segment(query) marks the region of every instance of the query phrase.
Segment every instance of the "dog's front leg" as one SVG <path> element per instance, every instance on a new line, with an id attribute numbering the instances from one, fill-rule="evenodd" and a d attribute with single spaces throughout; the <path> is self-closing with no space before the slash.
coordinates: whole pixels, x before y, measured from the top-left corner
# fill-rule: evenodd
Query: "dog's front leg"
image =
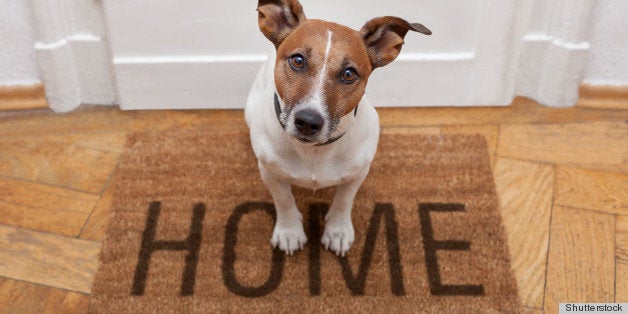
<path id="1" fill-rule="evenodd" d="M 274 200 L 276 212 L 276 222 L 271 240 L 271 244 L 275 247 L 278 247 L 287 254 L 291 255 L 296 251 L 303 248 L 307 241 L 302 222 L 302 215 L 297 209 L 291 189 L 291 185 L 287 182 L 280 180 L 268 172 L 260 162 L 259 167 L 262 180 L 269 190 Z"/>
<path id="2" fill-rule="evenodd" d="M 338 255 L 344 256 L 354 242 L 354 231 L 351 218 L 351 214 L 354 197 L 369 171 L 368 166 L 361 174 L 351 181 L 338 186 L 331 206 L 325 217 L 325 230 L 321 240 L 322 243 L 326 249 L 330 249 Z"/>

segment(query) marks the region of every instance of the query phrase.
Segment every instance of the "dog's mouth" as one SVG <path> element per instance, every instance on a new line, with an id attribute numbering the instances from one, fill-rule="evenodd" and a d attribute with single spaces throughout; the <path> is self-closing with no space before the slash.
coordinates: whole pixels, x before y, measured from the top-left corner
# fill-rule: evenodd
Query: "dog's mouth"
<path id="1" fill-rule="evenodd" d="M 300 137 L 295 137 L 299 142 L 306 143 L 314 143 L 314 141 L 306 138 Z"/>
<path id="2" fill-rule="evenodd" d="M 342 137 L 346 131 L 342 128 L 338 128 L 339 124 L 337 121 L 332 121 L 327 127 L 327 131 L 322 133 L 330 134 L 328 136 L 324 136 L 321 134 L 317 134 L 309 136 L 301 133 L 295 130 L 286 131 L 295 139 L 299 142 L 303 144 L 310 144 L 316 146 L 321 146 L 332 143 Z"/>

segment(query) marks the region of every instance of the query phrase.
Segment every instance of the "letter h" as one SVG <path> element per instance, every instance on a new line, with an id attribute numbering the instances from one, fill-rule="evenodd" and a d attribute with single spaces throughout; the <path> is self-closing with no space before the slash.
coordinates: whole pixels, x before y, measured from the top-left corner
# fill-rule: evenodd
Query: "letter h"
<path id="1" fill-rule="evenodd" d="M 201 203 L 195 205 L 193 211 L 193 215 L 187 238 L 181 241 L 155 241 L 155 237 L 161 206 L 161 202 L 153 202 L 149 205 L 148 214 L 142 239 L 141 248 L 138 257 L 138 262 L 136 267 L 131 295 L 143 295 L 145 290 L 146 282 L 152 253 L 162 250 L 171 251 L 188 251 L 185 260 L 185 268 L 183 273 L 180 294 L 184 296 L 193 294 L 201 240 L 202 224 L 205 215 L 206 209 L 205 205 Z"/>

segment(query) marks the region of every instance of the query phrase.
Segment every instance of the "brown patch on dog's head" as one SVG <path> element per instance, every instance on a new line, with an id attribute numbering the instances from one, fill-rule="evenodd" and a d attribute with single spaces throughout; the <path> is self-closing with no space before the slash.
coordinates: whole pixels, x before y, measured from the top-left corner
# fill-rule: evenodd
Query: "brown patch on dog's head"
<path id="1" fill-rule="evenodd" d="M 335 23 L 319 20 L 310 20 L 305 17 L 302 7 L 297 0 L 260 0 L 258 5 L 260 30 L 276 47 L 277 53 L 274 76 L 277 91 L 283 102 L 285 115 L 283 123 L 287 125 L 291 124 L 290 114 L 293 109 L 314 108 L 325 118 L 325 127 L 327 136 L 334 132 L 341 118 L 353 111 L 363 97 L 368 79 L 373 69 L 383 66 L 391 62 L 398 56 L 406 33 L 410 30 L 431 34 L 427 28 L 417 23 L 411 24 L 400 18 L 387 16 L 369 20 L 359 32 Z"/>
<path id="2" fill-rule="evenodd" d="M 372 70 L 365 46 L 359 33 L 347 27 L 337 24 L 320 20 L 307 20 L 298 26 L 284 41 L 277 49 L 277 56 L 275 68 L 275 82 L 279 94 L 287 106 L 294 106 L 312 97 L 312 93 L 320 93 L 322 103 L 326 106 L 331 119 L 338 119 L 352 111 L 363 96 L 368 78 Z M 295 69 L 290 62 L 293 56 L 302 56 L 304 60 L 304 67 Z M 351 82 L 344 78 L 352 78 Z M 345 73 L 346 70 L 353 74 Z"/>

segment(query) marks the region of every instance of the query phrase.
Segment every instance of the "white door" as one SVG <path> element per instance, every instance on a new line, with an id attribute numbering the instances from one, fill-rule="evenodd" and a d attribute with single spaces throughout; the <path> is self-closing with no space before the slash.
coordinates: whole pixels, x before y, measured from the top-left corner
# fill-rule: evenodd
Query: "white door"
<path id="1" fill-rule="evenodd" d="M 257 24 L 256 1 L 156 0 L 105 0 L 103 4 L 120 104 L 124 109 L 167 108 L 242 108 L 254 76 L 272 46 L 259 31 Z M 506 105 L 511 100 L 503 78 L 506 68 L 510 35 L 514 0 L 491 1 L 487 0 L 404 0 L 382 1 L 347 0 L 343 1 L 321 0 L 301 0 L 306 16 L 338 22 L 358 30 L 370 18 L 385 15 L 395 15 L 412 22 L 421 22 L 433 31 L 432 37 L 410 32 L 406 37 L 406 43 L 398 60 L 374 73 L 369 83 L 367 94 L 372 103 L 379 106 Z"/>
<path id="2" fill-rule="evenodd" d="M 255 0 L 222 1 L 210 0 L 107 0 L 95 1 L 32 0 L 38 37 L 36 48 L 48 99 L 53 109 L 61 111 L 70 110 L 82 103 L 117 103 L 124 109 L 181 108 L 242 108 L 254 76 L 273 46 L 258 31 Z M 358 29 L 368 20 L 376 16 L 393 15 L 424 24 L 433 31 L 432 37 L 409 32 L 401 55 L 391 64 L 373 72 L 366 94 L 375 106 L 447 106 L 508 105 L 515 95 L 527 96 L 549 106 L 564 107 L 575 103 L 589 48 L 587 40 L 594 0 L 301 0 L 307 17 L 333 21 Z"/>

